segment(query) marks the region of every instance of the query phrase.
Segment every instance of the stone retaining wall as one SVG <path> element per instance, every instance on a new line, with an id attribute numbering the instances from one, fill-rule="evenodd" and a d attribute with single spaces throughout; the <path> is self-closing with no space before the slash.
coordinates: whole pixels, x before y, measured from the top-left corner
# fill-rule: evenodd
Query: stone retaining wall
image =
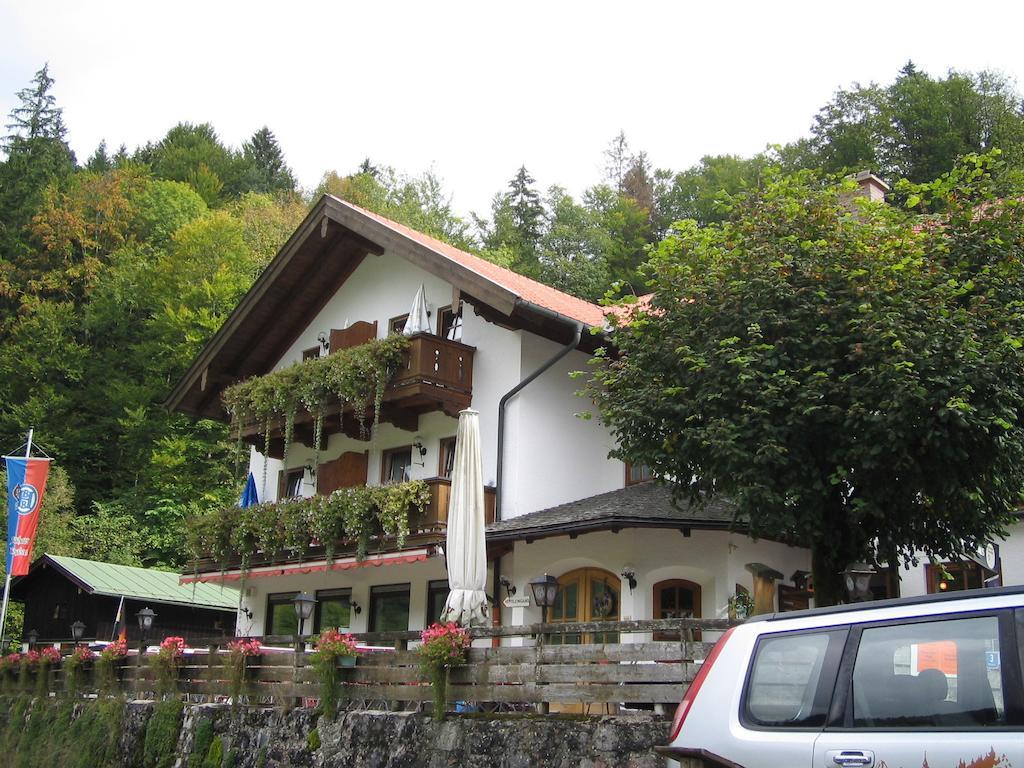
<path id="1" fill-rule="evenodd" d="M 653 768 L 664 763 L 651 751 L 654 745 L 665 743 L 669 723 L 662 717 L 650 716 L 585 717 L 562 715 L 451 715 L 440 725 L 424 714 L 363 711 L 340 713 L 334 723 L 318 717 L 311 709 L 284 711 L 244 708 L 234 712 L 221 705 L 189 705 L 182 710 L 177 741 L 163 734 L 164 745 L 151 734 L 147 745 L 147 731 L 157 731 L 154 703 L 148 702 L 126 703 L 115 761 L 110 764 L 119 768 L 209 768 L 219 758 L 221 768 L 430 768 L 457 766 L 465 768 Z M 3 707 L 7 748 L 27 758 L 15 761 L 25 768 L 50 768 L 52 762 L 39 761 L 48 752 L 28 744 L 18 745 L 18 734 L 27 732 L 31 717 L 68 718 L 71 704 L 52 701 L 19 708 Z M 73 706 L 72 723 L 97 702 L 85 702 Z"/>

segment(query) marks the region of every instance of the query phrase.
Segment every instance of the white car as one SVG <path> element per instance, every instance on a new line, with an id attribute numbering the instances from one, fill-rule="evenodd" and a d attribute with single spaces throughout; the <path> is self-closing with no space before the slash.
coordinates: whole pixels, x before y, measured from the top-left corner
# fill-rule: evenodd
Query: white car
<path id="1" fill-rule="evenodd" d="M 863 603 L 758 617 L 727 631 L 708 656 L 680 703 L 671 730 L 670 745 L 656 749 L 685 768 L 1024 768 L 1024 686 L 1021 681 L 1024 650 L 1024 587 L 1008 587 Z"/>

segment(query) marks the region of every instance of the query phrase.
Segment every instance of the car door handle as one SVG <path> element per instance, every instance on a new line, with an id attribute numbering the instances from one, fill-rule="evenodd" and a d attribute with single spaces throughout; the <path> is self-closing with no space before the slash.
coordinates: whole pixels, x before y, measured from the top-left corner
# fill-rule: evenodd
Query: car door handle
<path id="1" fill-rule="evenodd" d="M 874 763 L 874 756 L 873 752 L 866 750 L 831 750 L 826 755 L 826 765 L 833 766 L 838 766 L 841 768 L 870 768 Z"/>

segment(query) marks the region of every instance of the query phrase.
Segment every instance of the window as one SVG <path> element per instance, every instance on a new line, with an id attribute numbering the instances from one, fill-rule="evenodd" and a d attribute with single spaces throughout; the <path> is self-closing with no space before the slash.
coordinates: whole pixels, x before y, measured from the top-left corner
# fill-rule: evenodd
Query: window
<path id="1" fill-rule="evenodd" d="M 625 465 L 626 477 L 626 486 L 647 482 L 653 479 L 653 475 L 649 467 L 644 464 L 632 464 L 627 461 Z"/>
<path id="2" fill-rule="evenodd" d="M 926 566 L 928 593 L 934 593 L 953 591 L 959 591 L 984 587 L 985 574 L 980 565 L 972 561 L 966 561 L 959 563 L 945 563 L 941 568 L 930 564 Z M 949 578 L 944 574 L 943 569 L 948 574 Z"/>
<path id="3" fill-rule="evenodd" d="M 293 600 L 297 594 L 296 592 L 269 594 L 268 599 L 264 634 L 273 635 L 295 635 L 298 630 L 298 621 L 294 607 Z"/>
<path id="4" fill-rule="evenodd" d="M 824 724 L 832 693 L 832 686 L 847 631 L 836 631 L 765 636 L 758 643 L 748 680 L 744 709 L 744 718 L 756 726 L 801 728 L 818 727 Z"/>
<path id="5" fill-rule="evenodd" d="M 449 591 L 449 585 L 447 580 L 429 581 L 427 596 L 427 626 L 436 622 L 440 622 L 440 617 L 444 607 Z"/>
<path id="6" fill-rule="evenodd" d="M 401 335 L 409 317 L 408 313 L 400 316 L 390 319 L 388 325 L 389 335 Z"/>
<path id="7" fill-rule="evenodd" d="M 308 361 L 306 360 L 316 359 L 320 357 L 320 349 L 322 349 L 319 346 L 307 349 L 302 351 L 302 361 Z"/>
<path id="8" fill-rule="evenodd" d="M 456 438 L 454 437 L 445 438 L 440 441 L 439 462 L 438 476 L 444 478 L 451 478 L 455 455 Z"/>
<path id="9" fill-rule="evenodd" d="M 699 618 L 701 614 L 701 589 L 700 585 L 690 581 L 678 579 L 674 579 L 656 583 L 653 588 L 654 600 L 654 619 L 671 618 Z M 653 633 L 653 641 L 679 641 L 679 632 L 668 632 L 662 631 Z M 695 632 L 691 640 L 700 640 L 700 632 Z"/>
<path id="10" fill-rule="evenodd" d="M 998 618 L 994 616 L 921 622 L 863 629 L 854 666 L 852 695 L 854 727 L 985 727 L 1005 724 L 1000 656 Z"/>
<path id="11" fill-rule="evenodd" d="M 314 626 L 314 632 L 318 633 L 329 628 L 341 629 L 350 627 L 351 613 L 351 590 L 345 587 L 344 589 L 322 590 L 316 592 L 316 608 Z"/>
<path id="12" fill-rule="evenodd" d="M 409 473 L 412 462 L 412 445 L 393 449 L 382 452 L 381 479 L 381 484 L 399 483 L 409 479 Z"/>
<path id="13" fill-rule="evenodd" d="M 369 632 L 375 632 L 408 630 L 409 618 L 410 588 L 408 584 L 377 586 L 371 587 L 370 597 Z"/>
<path id="14" fill-rule="evenodd" d="M 303 468 L 281 471 L 279 482 L 279 499 L 293 498 L 301 495 L 301 491 L 304 479 L 305 470 Z"/>
<path id="15" fill-rule="evenodd" d="M 455 341 L 461 341 L 462 337 L 462 306 L 460 302 L 459 309 L 455 312 L 451 306 L 440 309 L 438 313 L 438 335 L 443 338 Z"/>

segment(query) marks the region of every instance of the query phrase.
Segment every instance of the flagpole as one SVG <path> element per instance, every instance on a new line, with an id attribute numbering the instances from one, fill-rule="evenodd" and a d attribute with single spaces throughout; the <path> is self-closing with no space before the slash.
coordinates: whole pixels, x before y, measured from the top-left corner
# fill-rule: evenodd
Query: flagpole
<path id="1" fill-rule="evenodd" d="M 6 636 L 6 618 L 8 607 L 9 595 L 12 578 L 9 567 L 6 574 L 2 605 L 2 611 L 0 611 L 0 652 L 5 648 Z M 34 430 L 34 426 L 30 426 L 27 439 L 25 457 L 28 460 L 31 456 L 31 449 Z M 12 542 L 8 540 L 7 545 L 8 561 L 11 559 L 10 554 Z"/>

